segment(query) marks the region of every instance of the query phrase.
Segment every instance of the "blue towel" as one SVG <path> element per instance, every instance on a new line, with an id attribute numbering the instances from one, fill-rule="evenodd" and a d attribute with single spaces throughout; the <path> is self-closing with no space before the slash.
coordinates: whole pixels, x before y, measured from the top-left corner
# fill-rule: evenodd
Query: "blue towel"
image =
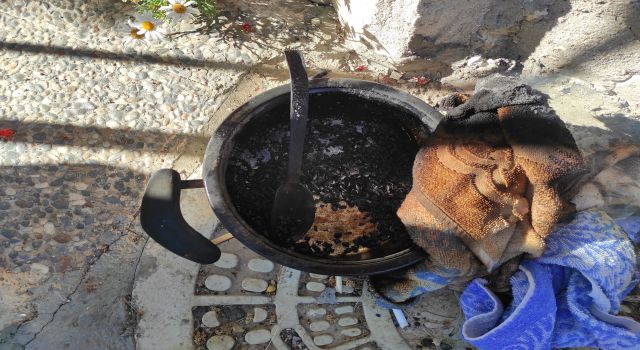
<path id="1" fill-rule="evenodd" d="M 640 216 L 631 216 L 616 220 L 616 222 L 629 236 L 632 241 L 636 242 L 640 242 Z"/>
<path id="2" fill-rule="evenodd" d="M 486 280 L 476 279 L 466 288 L 461 297 L 461 303 L 465 319 L 462 330 L 463 337 L 472 344 L 481 349 L 545 349 L 571 347 L 598 347 L 604 349 L 640 349 L 640 323 L 626 317 L 616 316 L 622 300 L 638 282 L 637 262 L 633 244 L 625 232 L 606 214 L 599 210 L 588 210 L 577 214 L 574 220 L 568 224 L 558 226 L 548 239 L 545 252 L 540 258 L 525 260 L 512 278 L 513 301 L 506 309 L 497 297 L 488 289 Z M 638 220 L 635 226 L 628 222 L 623 223 L 625 227 L 637 227 Z"/>

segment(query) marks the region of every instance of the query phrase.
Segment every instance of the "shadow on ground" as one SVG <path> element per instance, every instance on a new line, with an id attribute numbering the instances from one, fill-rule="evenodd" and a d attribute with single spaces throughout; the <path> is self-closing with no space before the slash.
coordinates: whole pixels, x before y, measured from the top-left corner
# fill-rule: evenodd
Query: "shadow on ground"
<path id="1" fill-rule="evenodd" d="M 640 40 L 640 21 L 637 20 L 640 18 L 640 2 L 636 1 L 629 1 L 623 12 L 623 18 L 616 17 L 616 21 L 624 22 L 629 31 L 625 31 L 610 35 L 608 39 L 601 42 L 594 46 L 586 48 L 581 51 L 576 52 L 569 56 L 563 63 L 562 67 L 575 67 L 592 61 L 596 57 L 620 50 L 630 50 L 626 47 L 630 45 L 635 41 Z"/>
<path id="2" fill-rule="evenodd" d="M 118 61 L 123 62 L 131 62 L 160 65 L 169 65 L 196 68 L 202 68 L 225 69 L 243 71 L 248 70 L 252 66 L 243 64 L 200 59 L 196 59 L 186 56 L 175 56 L 139 53 L 127 53 L 99 50 L 75 48 L 63 46 L 50 46 L 37 44 L 13 42 L 0 41 L 0 50 L 42 54 L 58 56 L 83 57 L 86 58 Z M 266 67 L 260 67 L 266 72 L 280 73 L 284 70 Z"/>
<path id="3" fill-rule="evenodd" d="M 103 148 L 106 142 L 110 148 L 128 150 L 134 150 L 158 153 L 172 152 L 172 149 L 168 149 L 167 140 L 179 144 L 188 143 L 207 144 L 209 136 L 170 132 L 130 129 L 114 129 L 106 127 L 66 125 L 37 122 L 12 121 L 0 120 L 0 128 L 8 128 L 15 131 L 11 141 L 34 144 L 44 144 L 62 146 L 70 146 Z"/>
<path id="4" fill-rule="evenodd" d="M 138 209 L 140 198 L 147 180 L 147 175 L 123 168 L 101 165 L 58 164 L 53 165 L 0 167 L 0 271 L 5 270 L 10 278 L 0 279 L 0 293 L 5 296 L 0 312 L 4 330 L 0 331 L 0 349 L 3 342 L 30 343 L 31 348 L 108 348 L 104 340 L 111 339 L 116 349 L 132 343 L 131 313 L 127 306 L 137 262 L 144 240 L 130 228 Z"/>
<path id="5" fill-rule="evenodd" d="M 78 269 L 93 262 L 100 251 L 105 249 L 104 245 L 118 238 L 131 222 L 138 208 L 139 202 L 147 180 L 147 175 L 123 168 L 101 165 L 60 164 L 56 165 L 17 166 L 0 167 L 0 245 L 3 249 L 0 255 L 0 267 L 15 272 L 28 272 L 32 263 L 40 263 L 47 266 L 51 272 L 65 272 Z"/>

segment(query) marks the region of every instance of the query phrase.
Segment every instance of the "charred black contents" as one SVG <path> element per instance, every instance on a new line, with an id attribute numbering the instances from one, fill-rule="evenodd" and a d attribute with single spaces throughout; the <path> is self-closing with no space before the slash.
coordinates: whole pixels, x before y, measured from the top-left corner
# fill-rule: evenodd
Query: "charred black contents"
<path id="1" fill-rule="evenodd" d="M 240 216 L 257 232 L 301 253 L 334 258 L 380 257 L 390 250 L 397 250 L 410 244 L 406 230 L 395 213 L 410 189 L 412 164 L 419 147 L 415 136 L 426 129 L 415 119 L 415 129 L 408 130 L 405 123 L 398 122 L 398 118 L 416 119 L 376 101 L 363 102 L 362 97 L 326 93 L 310 99 L 311 110 L 304 152 L 302 183 L 311 191 L 316 201 L 316 221 L 304 237 L 296 239 L 288 237 L 286 232 L 273 232 L 270 226 L 270 215 L 275 193 L 286 175 L 288 140 L 288 103 L 264 114 L 250 122 L 235 139 L 235 145 L 228 163 L 226 180 L 229 194 Z M 314 104 L 323 106 L 314 108 Z"/>

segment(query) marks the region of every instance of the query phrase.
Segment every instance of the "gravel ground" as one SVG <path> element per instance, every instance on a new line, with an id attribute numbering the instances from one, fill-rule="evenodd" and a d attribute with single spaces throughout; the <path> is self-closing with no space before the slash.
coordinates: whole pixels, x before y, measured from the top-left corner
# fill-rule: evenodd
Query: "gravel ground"
<path id="1" fill-rule="evenodd" d="M 214 38 L 192 36 L 151 46 L 143 55 L 122 46 L 123 31 L 130 8 L 117 1 L 4 1 L 0 11 L 0 76 L 0 127 L 17 131 L 10 141 L 0 143 L 0 296 L 0 347 L 31 344 L 32 348 L 52 346 L 55 336 L 45 331 L 70 320 L 62 316 L 86 291 L 105 287 L 87 280 L 105 254 L 117 255 L 123 263 L 139 239 L 127 230 L 133 221 L 148 174 L 158 168 L 170 166 L 188 143 L 203 138 L 197 134 L 209 120 L 229 91 L 250 66 L 229 64 L 226 60 L 200 62 L 199 50 Z M 123 307 L 134 270 L 114 265 L 109 268 L 120 273 L 102 282 L 117 292 L 113 304 Z M 80 330 L 90 322 L 103 326 L 120 323 L 126 328 L 126 312 L 114 312 L 107 317 L 74 321 Z M 117 331 L 129 340 L 113 346 L 120 349 L 132 344 L 131 332 Z M 130 240 L 134 242 L 120 250 L 112 250 Z M 158 61 L 147 56 L 167 58 Z"/>

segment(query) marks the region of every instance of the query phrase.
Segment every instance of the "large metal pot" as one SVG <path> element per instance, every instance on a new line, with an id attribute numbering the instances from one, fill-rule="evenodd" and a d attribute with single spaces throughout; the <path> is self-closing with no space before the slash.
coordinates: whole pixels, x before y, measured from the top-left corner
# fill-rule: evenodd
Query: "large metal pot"
<path id="1" fill-rule="evenodd" d="M 363 260 L 341 260 L 315 257 L 298 253 L 282 246 L 257 232 L 239 215 L 228 193 L 225 180 L 228 159 L 234 144 L 234 137 L 255 118 L 276 107 L 289 104 L 290 85 L 284 85 L 258 95 L 230 114 L 214 133 L 207 147 L 203 165 L 203 182 L 193 181 L 181 181 L 178 173 L 170 169 L 163 169 L 153 174 L 149 182 L 141 207 L 141 218 L 142 226 L 149 236 L 171 251 L 186 258 L 203 264 L 212 263 L 219 259 L 220 251 L 215 245 L 191 228 L 182 217 L 179 206 L 179 196 L 181 188 L 192 188 L 204 184 L 212 208 L 222 224 L 237 239 L 249 248 L 269 259 L 283 265 L 309 272 L 342 276 L 379 274 L 402 268 L 423 260 L 426 254 L 418 247 L 408 242 L 404 249 L 391 252 L 387 255 Z M 366 81 L 343 79 L 322 79 L 310 81 L 310 114 L 312 119 L 315 110 L 324 106 L 314 104 L 314 97 L 324 93 L 347 94 L 366 101 L 375 101 L 402 112 L 403 117 L 396 121 L 401 125 L 415 125 L 416 122 L 430 130 L 434 129 L 441 117 L 437 111 L 419 99 L 390 87 Z"/>

